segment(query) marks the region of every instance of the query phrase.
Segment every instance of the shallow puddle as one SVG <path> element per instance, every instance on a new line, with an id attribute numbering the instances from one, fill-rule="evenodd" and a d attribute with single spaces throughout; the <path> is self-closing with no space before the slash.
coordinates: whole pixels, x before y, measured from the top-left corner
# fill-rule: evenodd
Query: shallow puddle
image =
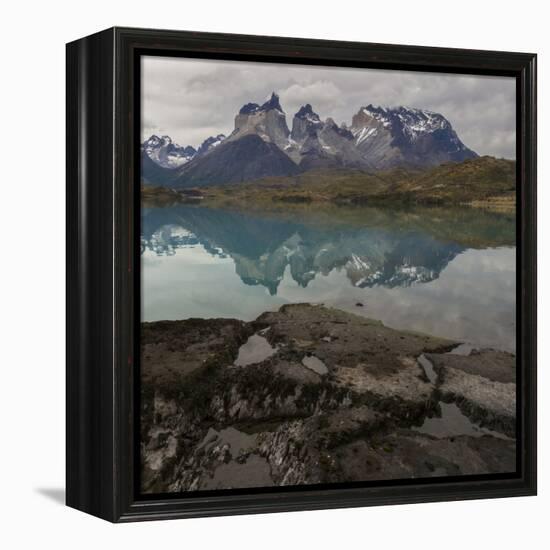
<path id="1" fill-rule="evenodd" d="M 328 373 L 328 369 L 324 362 L 315 356 L 311 355 L 312 356 L 307 356 L 302 359 L 302 364 L 311 370 L 322 376 Z"/>
<path id="2" fill-rule="evenodd" d="M 255 454 L 251 454 L 243 464 L 232 462 L 225 464 L 221 464 L 214 472 L 213 477 L 205 477 L 203 484 L 203 489 L 225 489 L 236 488 L 259 487 L 268 487 L 274 485 L 270 473 L 270 468 L 267 460 Z"/>
<path id="3" fill-rule="evenodd" d="M 214 444 L 219 445 L 229 444 L 232 457 L 237 457 L 242 451 L 256 446 L 256 437 L 240 431 L 232 427 L 228 427 L 218 431 L 213 428 L 210 428 L 200 444 L 199 443 L 198 448 L 210 446 Z"/>
<path id="4" fill-rule="evenodd" d="M 478 349 L 476 347 L 470 344 L 466 343 L 462 343 L 449 352 L 447 353 L 455 355 L 469 356 L 474 349 Z"/>
<path id="5" fill-rule="evenodd" d="M 440 438 L 464 435 L 476 437 L 480 437 L 484 435 L 491 435 L 498 438 L 505 439 L 510 439 L 506 436 L 498 432 L 483 428 L 473 423 L 467 416 L 463 414 L 459 407 L 453 403 L 447 403 L 440 401 L 441 416 L 435 417 L 426 417 L 421 427 L 412 428 L 416 431 Z M 424 370 L 427 377 L 431 383 L 436 384 L 438 376 L 431 361 L 423 354 L 418 358 L 418 362 Z M 469 355 L 473 348 L 470 344 L 462 344 L 450 352 L 461 355 Z"/>
<path id="6" fill-rule="evenodd" d="M 480 436 L 484 434 L 475 426 L 469 420 L 460 410 L 456 404 L 449 404 L 440 402 L 441 412 L 441 417 L 426 418 L 422 426 L 415 430 L 437 437 L 445 437 L 463 435 Z"/>
<path id="7" fill-rule="evenodd" d="M 418 361 L 419 365 L 423 368 L 424 372 L 430 383 L 435 384 L 437 380 L 437 374 L 433 366 L 432 362 L 427 359 L 424 354 L 423 354 L 418 357 Z"/>
<path id="8" fill-rule="evenodd" d="M 251 454 L 242 464 L 234 460 L 242 453 L 256 448 L 257 443 L 255 434 L 247 434 L 229 426 L 219 431 L 210 428 L 198 447 L 210 447 L 214 445 L 229 445 L 232 458 L 230 462 L 221 464 L 214 470 L 212 478 L 206 475 L 203 479 L 203 489 L 222 489 L 250 487 L 265 487 L 273 485 L 269 464 L 266 459 L 255 454 Z"/>
<path id="9" fill-rule="evenodd" d="M 440 402 L 441 412 L 441 417 L 426 418 L 421 426 L 413 430 L 440 438 L 464 435 L 476 437 L 481 437 L 485 435 L 490 435 L 502 439 L 510 439 L 503 434 L 481 427 L 471 422 L 469 418 L 465 416 L 456 404 Z"/>
<path id="10" fill-rule="evenodd" d="M 246 366 L 262 362 L 272 356 L 277 352 L 277 348 L 270 345 L 266 338 L 258 334 L 251 335 L 246 343 L 240 346 L 237 358 L 233 364 L 237 366 Z"/>

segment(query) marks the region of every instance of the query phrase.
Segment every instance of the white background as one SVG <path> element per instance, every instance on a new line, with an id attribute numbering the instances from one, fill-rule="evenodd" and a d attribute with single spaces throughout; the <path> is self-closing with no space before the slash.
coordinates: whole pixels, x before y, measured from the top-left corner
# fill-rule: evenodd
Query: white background
<path id="1" fill-rule="evenodd" d="M 0 299 L 1 344 L 0 421 L 0 500 L 2 523 L 0 543 L 4 548 L 56 547 L 61 548 L 191 548 L 201 546 L 226 549 L 271 548 L 444 548 L 548 548 L 550 507 L 548 453 L 549 409 L 546 397 L 549 387 L 547 368 L 549 352 L 547 297 L 549 219 L 548 166 L 547 112 L 546 103 L 549 48 L 547 15 L 542 1 L 410 1 L 375 2 L 342 0 L 328 2 L 270 1 L 134 1 L 42 2 L 4 2 L 2 13 L 0 84 L 2 170 L 1 175 L 0 222 L 3 239 Z M 120 525 L 112 525 L 63 506 L 64 464 L 64 113 L 65 43 L 113 25 L 242 33 L 533 52 L 539 53 L 539 278 L 541 282 L 539 302 L 539 435 L 539 497 L 264 515 Z"/>

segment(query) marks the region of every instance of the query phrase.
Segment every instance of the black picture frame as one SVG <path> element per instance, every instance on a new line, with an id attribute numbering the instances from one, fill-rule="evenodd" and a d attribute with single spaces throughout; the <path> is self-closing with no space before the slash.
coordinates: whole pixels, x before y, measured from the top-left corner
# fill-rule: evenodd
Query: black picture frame
<path id="1" fill-rule="evenodd" d="M 114 522 L 348 507 L 536 495 L 536 55 L 532 54 L 252 36 L 120 28 L 112 28 L 67 44 L 66 208 L 67 236 L 67 373 L 67 446 L 66 505 Z M 139 102 L 135 93 L 139 55 L 149 52 L 192 57 L 471 74 L 513 76 L 517 82 L 517 202 L 518 470 L 515 475 L 475 476 L 429 481 L 384 482 L 357 487 L 337 486 L 268 491 L 231 491 L 191 499 L 182 494 L 141 498 L 135 484 L 139 453 L 136 436 L 138 335 L 136 317 L 136 298 L 139 294 L 139 250 L 136 246 L 139 223 L 139 185 L 135 185 L 139 169 Z"/>

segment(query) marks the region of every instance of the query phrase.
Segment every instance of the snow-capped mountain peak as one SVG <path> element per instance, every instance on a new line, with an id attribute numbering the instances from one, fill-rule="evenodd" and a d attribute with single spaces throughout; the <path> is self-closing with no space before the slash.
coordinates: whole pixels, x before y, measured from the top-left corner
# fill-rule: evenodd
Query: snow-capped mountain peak
<path id="1" fill-rule="evenodd" d="M 249 115 L 254 114 L 260 112 L 266 112 L 272 110 L 276 110 L 284 114 L 284 112 L 280 104 L 279 96 L 273 91 L 272 94 L 261 106 L 257 103 L 247 103 L 239 110 L 239 114 L 244 115 Z"/>
<path id="2" fill-rule="evenodd" d="M 249 103 L 244 105 L 239 111 L 235 118 L 235 126 L 234 130 L 227 141 L 234 141 L 247 135 L 254 134 L 259 136 L 263 141 L 276 144 L 283 151 L 288 144 L 289 131 L 286 122 L 286 116 L 280 104 L 279 97 L 274 91 L 268 100 L 260 106 L 258 103 Z"/>
<path id="3" fill-rule="evenodd" d="M 265 111 L 272 110 L 277 110 L 281 112 L 282 113 L 284 112 L 280 104 L 279 95 L 274 92 L 272 92 L 272 94 L 270 98 L 260 107 L 260 109 Z"/>
<path id="4" fill-rule="evenodd" d="M 308 103 L 300 108 L 295 115 L 297 118 L 305 120 L 312 124 L 321 124 L 321 121 L 319 115 L 313 111 L 312 106 Z"/>
<path id="5" fill-rule="evenodd" d="M 291 139 L 297 143 L 302 143 L 309 137 L 314 135 L 323 128 L 324 124 L 317 113 L 313 109 L 310 103 L 304 105 L 298 110 L 294 116 L 292 126 Z"/>
<path id="6" fill-rule="evenodd" d="M 142 147 L 145 148 L 155 148 L 160 146 L 161 144 L 161 138 L 153 133 L 148 139 L 143 142 Z"/>
<path id="7" fill-rule="evenodd" d="M 218 135 L 210 137 L 203 141 L 199 147 L 197 151 L 197 155 L 203 155 L 221 144 L 227 137 L 223 134 L 218 134 Z"/>
<path id="8" fill-rule="evenodd" d="M 385 107 L 369 104 L 360 108 L 357 114 L 353 117 L 351 130 L 354 136 L 356 145 L 363 157 L 368 158 L 373 166 L 379 168 L 387 168 L 399 165 L 434 165 L 449 161 L 460 161 L 478 156 L 461 142 L 451 124 L 443 115 L 429 110 L 402 106 L 394 107 Z"/>
<path id="9" fill-rule="evenodd" d="M 405 130 L 409 132 L 412 137 L 420 133 L 427 133 L 442 129 L 450 128 L 451 126 L 447 119 L 440 114 L 428 110 L 401 106 L 392 108 L 370 105 L 362 108 L 360 112 L 375 119 L 387 128 L 392 126 L 397 123 L 401 124 Z"/>
<path id="10" fill-rule="evenodd" d="M 169 136 L 165 135 L 161 137 L 154 134 L 142 143 L 142 150 L 155 162 L 161 166 L 167 168 L 176 168 L 190 161 L 196 154 L 196 150 L 190 146 L 183 147 L 173 142 Z"/>

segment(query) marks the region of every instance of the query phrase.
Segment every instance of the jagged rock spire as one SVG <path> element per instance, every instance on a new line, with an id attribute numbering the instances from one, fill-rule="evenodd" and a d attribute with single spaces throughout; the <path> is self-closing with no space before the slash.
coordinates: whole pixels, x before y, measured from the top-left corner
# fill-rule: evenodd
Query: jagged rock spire
<path id="1" fill-rule="evenodd" d="M 312 107 L 311 104 L 307 103 L 301 107 L 295 115 L 296 117 L 301 118 L 307 118 L 320 120 L 318 115 L 314 112 Z"/>
<path id="2" fill-rule="evenodd" d="M 282 112 L 283 112 L 282 108 L 281 107 L 278 94 L 277 94 L 273 91 L 271 96 L 269 100 L 264 103 L 261 107 L 261 110 L 267 111 L 272 109 L 276 109 Z"/>

